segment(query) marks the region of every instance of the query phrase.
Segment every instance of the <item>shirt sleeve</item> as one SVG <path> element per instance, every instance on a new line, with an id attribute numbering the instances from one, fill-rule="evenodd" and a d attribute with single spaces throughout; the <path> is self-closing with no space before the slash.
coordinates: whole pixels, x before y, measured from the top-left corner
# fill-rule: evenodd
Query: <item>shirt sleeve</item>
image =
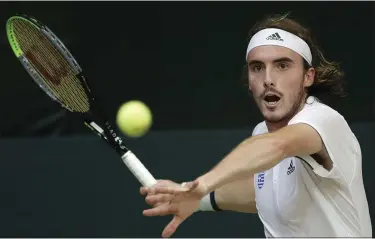
<path id="1" fill-rule="evenodd" d="M 360 159 L 361 155 L 359 144 L 355 136 L 343 116 L 336 111 L 329 107 L 324 105 L 316 105 L 318 106 L 307 107 L 297 114 L 289 123 L 289 125 L 293 124 L 302 123 L 308 124 L 318 132 L 333 163 L 333 168 L 329 171 L 324 168 L 309 156 L 302 157 L 312 166 L 314 172 L 323 177 L 344 179 L 346 182 L 350 182 L 358 165 L 358 159 Z"/>

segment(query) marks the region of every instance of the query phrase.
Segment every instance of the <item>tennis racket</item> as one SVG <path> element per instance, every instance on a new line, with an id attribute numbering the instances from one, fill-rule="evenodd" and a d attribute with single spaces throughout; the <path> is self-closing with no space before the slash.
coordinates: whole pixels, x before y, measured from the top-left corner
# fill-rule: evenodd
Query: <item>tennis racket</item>
<path id="1" fill-rule="evenodd" d="M 14 53 L 31 77 L 48 96 L 67 110 L 82 117 L 85 125 L 94 132 L 112 147 L 117 152 L 124 163 L 143 186 L 150 186 L 156 183 L 155 179 L 136 156 L 124 144 L 118 133 L 105 117 L 96 101 L 85 77 L 83 76 L 81 68 L 69 51 L 53 32 L 45 25 L 39 21 L 31 17 L 24 15 L 17 15 L 9 18 L 6 25 L 7 36 L 11 47 Z"/>

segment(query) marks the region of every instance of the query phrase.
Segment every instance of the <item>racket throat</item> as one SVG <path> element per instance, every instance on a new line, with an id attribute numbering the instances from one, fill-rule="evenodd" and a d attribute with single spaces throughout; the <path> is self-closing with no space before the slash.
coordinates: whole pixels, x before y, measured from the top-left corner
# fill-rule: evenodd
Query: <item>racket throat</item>
<path id="1" fill-rule="evenodd" d="M 108 121 L 104 124 L 107 128 L 106 129 L 108 130 L 105 130 L 99 126 L 99 125 L 92 121 L 88 123 L 90 128 L 91 128 L 95 131 L 96 131 L 99 136 L 103 137 L 106 141 L 114 143 L 111 145 L 114 145 L 117 152 L 121 155 L 122 155 L 127 152 L 128 152 L 128 150 L 125 146 L 123 141 L 111 127 Z"/>
<path id="2" fill-rule="evenodd" d="M 94 122 L 91 122 L 88 124 L 101 134 L 103 135 L 104 134 L 104 130 L 98 125 Z M 105 136 L 103 137 L 106 139 L 107 139 Z"/>

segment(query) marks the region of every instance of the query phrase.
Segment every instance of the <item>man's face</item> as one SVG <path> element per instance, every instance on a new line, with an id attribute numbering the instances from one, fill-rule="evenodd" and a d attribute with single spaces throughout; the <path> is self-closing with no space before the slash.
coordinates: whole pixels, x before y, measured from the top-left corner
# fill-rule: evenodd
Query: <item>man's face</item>
<path id="1" fill-rule="evenodd" d="M 284 120 L 288 120 L 296 114 L 300 108 L 306 95 L 305 88 L 312 85 L 314 77 L 314 69 L 309 69 L 306 73 L 303 66 L 303 58 L 297 53 L 287 48 L 279 46 L 260 46 L 251 50 L 248 55 L 248 67 L 249 89 L 253 94 L 254 99 L 258 106 L 266 121 L 276 123 Z"/>

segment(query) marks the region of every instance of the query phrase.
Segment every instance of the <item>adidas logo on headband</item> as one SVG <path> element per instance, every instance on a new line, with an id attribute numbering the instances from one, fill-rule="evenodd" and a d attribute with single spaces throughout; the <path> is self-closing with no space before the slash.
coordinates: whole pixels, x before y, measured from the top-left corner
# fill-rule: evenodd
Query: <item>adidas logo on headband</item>
<path id="1" fill-rule="evenodd" d="M 266 40 L 273 40 L 284 41 L 277 32 L 267 37 Z"/>
<path id="2" fill-rule="evenodd" d="M 261 46 L 270 45 L 274 45 L 284 47 L 294 51 L 303 57 L 307 61 L 310 66 L 312 65 L 312 56 L 309 45 L 301 38 L 296 35 L 281 29 L 275 28 L 268 28 L 261 30 L 254 35 L 251 39 L 248 45 L 246 53 L 246 61 L 250 51 L 256 47 Z M 283 36 L 281 38 L 280 34 Z"/>

